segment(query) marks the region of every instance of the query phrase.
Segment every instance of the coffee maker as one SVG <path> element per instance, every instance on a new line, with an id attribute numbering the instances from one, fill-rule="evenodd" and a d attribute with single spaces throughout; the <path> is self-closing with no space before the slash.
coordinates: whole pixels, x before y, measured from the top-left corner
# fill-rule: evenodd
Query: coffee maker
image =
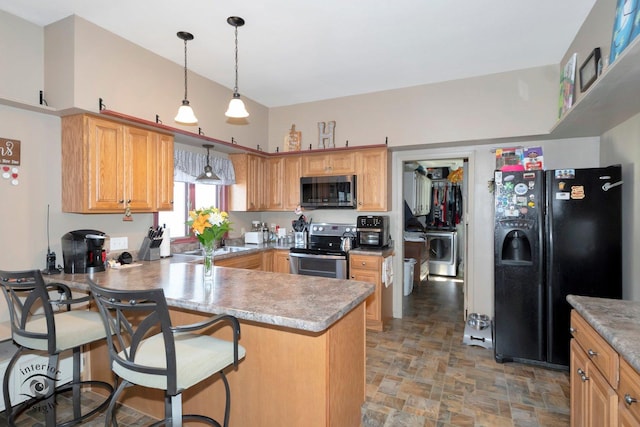
<path id="1" fill-rule="evenodd" d="M 61 241 L 62 245 L 64 268 L 64 273 L 75 274 L 80 274 L 98 272 L 105 270 L 106 253 L 104 249 L 105 239 L 105 233 L 95 230 L 86 229 L 71 231 L 62 236 Z"/>

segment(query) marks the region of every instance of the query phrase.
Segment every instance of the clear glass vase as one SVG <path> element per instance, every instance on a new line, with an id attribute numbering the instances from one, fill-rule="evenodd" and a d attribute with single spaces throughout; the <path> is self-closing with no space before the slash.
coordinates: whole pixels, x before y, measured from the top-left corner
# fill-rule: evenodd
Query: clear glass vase
<path id="1" fill-rule="evenodd" d="M 203 245 L 204 260 L 203 264 L 204 266 L 203 279 L 205 283 L 213 283 L 214 275 L 214 253 L 217 246 L 216 242 L 211 243 L 213 244 L 207 245 Z"/>

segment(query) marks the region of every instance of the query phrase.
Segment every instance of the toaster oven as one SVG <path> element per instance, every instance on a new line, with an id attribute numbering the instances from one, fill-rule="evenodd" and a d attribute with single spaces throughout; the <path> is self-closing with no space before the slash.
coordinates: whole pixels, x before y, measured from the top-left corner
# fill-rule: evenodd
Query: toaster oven
<path id="1" fill-rule="evenodd" d="M 363 247 L 370 247 L 383 248 L 389 246 L 390 238 L 390 227 L 389 216 L 373 216 L 358 216 L 356 222 L 357 238 L 358 246 Z"/>

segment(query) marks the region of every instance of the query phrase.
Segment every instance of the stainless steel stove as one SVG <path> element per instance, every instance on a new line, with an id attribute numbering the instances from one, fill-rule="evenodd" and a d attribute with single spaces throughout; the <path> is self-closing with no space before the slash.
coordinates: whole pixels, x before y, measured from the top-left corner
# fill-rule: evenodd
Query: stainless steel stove
<path id="1" fill-rule="evenodd" d="M 352 224 L 324 223 L 314 223 L 309 226 L 308 248 L 290 248 L 290 273 L 297 274 L 344 279 L 348 279 L 348 251 L 344 250 L 343 239 L 349 239 L 351 248 L 356 243 L 356 226 Z"/>

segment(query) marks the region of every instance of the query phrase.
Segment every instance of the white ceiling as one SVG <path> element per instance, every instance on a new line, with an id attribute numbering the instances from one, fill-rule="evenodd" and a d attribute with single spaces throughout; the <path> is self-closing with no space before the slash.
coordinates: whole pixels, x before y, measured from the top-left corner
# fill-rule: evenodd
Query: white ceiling
<path id="1" fill-rule="evenodd" d="M 234 0 L 0 0 L 0 9 L 42 26 L 75 14 L 179 64 L 184 65 L 183 41 L 175 37 L 178 31 L 190 31 L 196 38 L 188 44 L 188 69 L 230 88 L 234 87 L 234 29 L 226 23 L 226 17 L 234 15 L 243 17 L 247 24 L 239 29 L 239 92 L 268 107 L 273 107 L 463 78 L 544 65 L 558 64 L 596 0 L 458 0 Z"/>

